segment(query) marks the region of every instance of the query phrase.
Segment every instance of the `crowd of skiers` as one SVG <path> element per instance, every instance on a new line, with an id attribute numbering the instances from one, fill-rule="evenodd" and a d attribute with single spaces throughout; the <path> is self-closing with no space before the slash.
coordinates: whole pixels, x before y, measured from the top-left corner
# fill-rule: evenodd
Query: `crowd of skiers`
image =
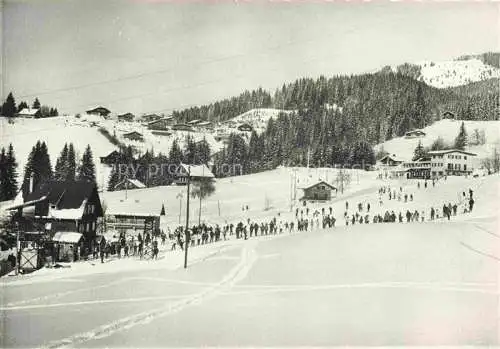
<path id="1" fill-rule="evenodd" d="M 118 241 L 114 242 L 114 243 L 108 240 L 103 236 L 99 238 L 98 243 L 94 244 L 93 251 L 93 258 L 96 259 L 100 256 L 101 263 L 103 263 L 105 259 L 109 258 L 109 254 L 116 254 L 117 258 L 137 256 L 142 258 L 148 253 L 152 259 L 157 259 L 159 251 L 158 240 L 161 240 L 162 244 L 165 244 L 166 240 L 166 234 L 162 233 L 158 236 L 152 236 L 152 234 L 148 232 L 143 234 L 139 233 L 135 236 L 133 236 L 127 240 L 125 233 L 123 232 L 119 234 Z"/>
<path id="2" fill-rule="evenodd" d="M 268 221 L 259 222 L 255 222 L 248 219 L 245 223 L 241 221 L 236 224 L 231 223 L 220 226 L 219 224 L 211 225 L 203 223 L 199 225 L 192 226 L 186 235 L 185 227 L 179 225 L 169 237 L 172 243 L 171 250 L 175 250 L 178 246 L 183 250 L 185 238 L 189 238 L 190 246 L 197 246 L 224 240 L 234 236 L 237 239 L 246 239 L 259 236 L 275 235 L 285 233 L 299 232 L 311 230 L 314 228 L 331 228 L 335 226 L 336 219 L 333 215 L 333 211 L 330 206 L 330 213 L 326 215 L 324 207 L 320 218 L 320 210 L 316 210 L 309 218 L 309 208 L 300 210 L 296 208 L 295 220 L 279 220 L 275 217 Z"/>
<path id="3" fill-rule="evenodd" d="M 279 212 L 277 216 L 267 221 L 256 222 L 249 219 L 237 223 L 215 224 L 204 224 L 194 225 L 187 230 L 183 226 L 179 226 L 173 231 L 162 232 L 159 236 L 153 236 L 149 233 L 140 234 L 127 240 L 124 232 L 120 235 L 117 243 L 111 244 L 102 238 L 94 250 L 94 259 L 99 254 L 102 262 L 110 254 L 117 254 L 118 258 L 133 256 L 143 257 L 146 253 L 154 259 L 158 257 L 159 248 L 158 243 L 165 245 L 168 237 L 171 251 L 178 247 L 184 250 L 186 239 L 191 246 L 198 246 L 216 242 L 234 237 L 238 239 L 246 239 L 254 237 L 306 231 L 320 229 L 335 228 L 336 220 L 332 207 L 312 210 L 308 207 L 296 208 L 294 219 L 282 220 Z M 464 190 L 458 203 L 444 203 L 441 210 L 430 206 L 427 217 L 425 211 L 413 210 L 408 209 L 397 212 L 393 210 L 386 210 L 382 213 L 374 213 L 370 203 L 358 203 L 354 213 L 349 214 L 349 202 L 345 203 L 344 221 L 346 226 L 358 224 L 383 223 L 400 222 L 398 223 L 422 222 L 426 219 L 433 220 L 444 218 L 450 220 L 451 216 L 472 211 L 474 206 L 473 190 L 469 188 L 468 196 Z M 388 186 L 383 186 L 378 189 L 379 209 L 384 206 L 384 198 L 406 203 L 414 201 L 414 194 L 405 192 L 402 187 L 395 189 Z M 428 188 L 428 182 L 424 180 L 423 184 L 417 182 L 417 188 Z M 432 187 L 436 186 L 436 182 L 432 180 Z"/>

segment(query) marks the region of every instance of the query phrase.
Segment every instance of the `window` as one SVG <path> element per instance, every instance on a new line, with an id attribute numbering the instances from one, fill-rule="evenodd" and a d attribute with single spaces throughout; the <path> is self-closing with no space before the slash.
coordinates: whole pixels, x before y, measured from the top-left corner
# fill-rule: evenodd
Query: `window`
<path id="1" fill-rule="evenodd" d="M 467 156 L 464 156 L 464 160 L 467 160 Z"/>
<path id="2" fill-rule="evenodd" d="M 464 164 L 464 171 L 467 171 L 467 165 Z"/>

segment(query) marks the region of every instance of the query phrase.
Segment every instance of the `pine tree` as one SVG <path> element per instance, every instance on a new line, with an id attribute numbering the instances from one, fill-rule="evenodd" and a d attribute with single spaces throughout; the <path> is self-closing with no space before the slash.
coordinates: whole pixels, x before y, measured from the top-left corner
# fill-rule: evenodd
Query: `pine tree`
<path id="1" fill-rule="evenodd" d="M 40 109 L 41 105 L 39 100 L 37 99 L 39 98 L 35 98 L 34 103 L 33 101 L 32 108 L 35 109 Z"/>
<path id="2" fill-rule="evenodd" d="M 24 109 L 28 108 L 28 106 L 27 102 L 23 101 L 18 105 L 18 112 L 19 112 Z"/>
<path id="3" fill-rule="evenodd" d="M 72 143 L 71 142 L 68 149 L 67 164 L 67 171 L 65 180 L 70 181 L 74 181 L 76 176 L 76 157 L 74 148 Z"/>
<path id="4" fill-rule="evenodd" d="M 7 200 L 7 197 L 5 187 L 5 183 L 7 179 L 7 159 L 5 151 L 5 148 L 2 147 L 0 153 L 0 202 L 3 201 Z"/>
<path id="5" fill-rule="evenodd" d="M 455 149 L 464 150 L 467 145 L 467 131 L 466 133 L 464 122 L 462 122 L 459 133 L 455 139 L 454 143 L 454 147 Z"/>
<path id="6" fill-rule="evenodd" d="M 22 189 L 23 187 L 23 196 L 25 196 L 31 189 L 36 190 L 37 187 L 46 181 L 52 179 L 53 175 L 50 160 L 50 158 L 46 144 L 43 142 L 38 141 L 34 147 L 29 155 L 28 160 L 25 166 L 23 182 Z M 30 178 L 33 177 L 33 188 L 30 188 Z"/>
<path id="7" fill-rule="evenodd" d="M 50 157 L 47 146 L 45 142 L 42 142 L 42 143 L 40 147 L 40 160 L 41 158 L 39 171 L 40 175 L 40 180 L 41 182 L 52 179 L 53 177 L 53 173 L 51 165 Z"/>
<path id="8" fill-rule="evenodd" d="M 68 166 L 67 162 L 68 156 L 68 146 L 66 142 L 64 146 L 64 147 L 56 161 L 55 170 L 55 175 L 54 173 L 55 180 L 62 181 L 66 180 L 68 170 Z"/>
<path id="9" fill-rule="evenodd" d="M 111 172 L 108 183 L 108 191 L 114 191 L 116 186 L 120 181 L 120 176 L 118 172 L 118 163 L 117 165 L 116 163 Z"/>
<path id="10" fill-rule="evenodd" d="M 431 151 L 442 150 L 448 149 L 448 147 L 444 140 L 440 135 L 431 145 L 430 149 Z"/>
<path id="11" fill-rule="evenodd" d="M 178 144 L 178 143 L 177 139 L 174 139 L 171 148 L 169 152 L 169 163 L 173 165 L 178 165 L 181 163 L 183 156 L 182 152 Z"/>
<path id="12" fill-rule="evenodd" d="M 190 164 L 195 164 L 198 157 L 197 154 L 197 147 L 195 142 L 194 141 L 193 137 L 189 136 L 187 136 L 185 147 L 183 159 L 183 163 Z"/>
<path id="13" fill-rule="evenodd" d="M 2 114 L 6 117 L 13 117 L 15 114 L 17 110 L 16 103 L 14 98 L 12 92 L 10 92 L 7 97 L 7 98 L 2 107 Z"/>
<path id="14" fill-rule="evenodd" d="M 10 144 L 5 160 L 6 166 L 5 177 L 2 176 L 2 190 L 4 194 L 5 200 L 10 200 L 14 199 L 17 194 L 18 186 L 18 182 L 17 178 L 18 176 L 17 169 L 18 165 L 15 157 L 14 150 L 12 144 Z"/>
<path id="15" fill-rule="evenodd" d="M 162 206 L 160 216 L 165 216 L 166 214 L 164 204 L 162 204 Z"/>
<path id="16" fill-rule="evenodd" d="M 81 163 L 78 169 L 78 179 L 81 180 L 85 180 L 90 181 L 96 183 L 95 166 L 93 159 L 93 155 L 89 144 L 87 147 L 82 157 Z"/>
<path id="17" fill-rule="evenodd" d="M 417 146 L 414 151 L 414 155 L 412 159 L 412 161 L 415 161 L 423 157 L 425 157 L 426 153 L 421 141 L 419 139 Z"/>
<path id="18" fill-rule="evenodd" d="M 207 164 L 210 158 L 210 147 L 208 143 L 204 137 L 200 142 L 196 143 L 196 156 L 195 163 L 198 164 Z"/>

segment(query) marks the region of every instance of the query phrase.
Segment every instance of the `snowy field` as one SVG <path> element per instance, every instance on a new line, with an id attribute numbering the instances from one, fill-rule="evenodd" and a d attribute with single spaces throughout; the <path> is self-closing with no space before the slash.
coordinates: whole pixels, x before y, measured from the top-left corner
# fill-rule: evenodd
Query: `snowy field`
<path id="1" fill-rule="evenodd" d="M 215 180 L 216 192 L 202 202 L 202 222 L 222 224 L 226 222 L 235 222 L 249 218 L 261 220 L 268 219 L 279 214 L 285 217 L 292 217 L 291 210 L 295 211 L 299 204 L 298 200 L 303 194 L 302 188 L 319 180 L 324 180 L 339 188 L 336 182 L 338 170 L 334 169 L 279 168 L 275 170 L 248 175 L 219 179 Z M 106 192 L 102 194 L 102 198 L 108 207 L 108 214 L 132 213 L 159 214 L 163 203 L 166 210 L 168 223 L 172 225 L 178 224 L 180 214 L 182 224 L 185 224 L 185 212 L 187 187 L 174 185 L 124 191 Z M 376 180 L 377 173 L 358 170 L 346 170 L 351 176 L 351 184 L 345 188 L 344 195 L 339 193 L 337 200 L 364 190 L 372 193 L 380 182 Z M 191 199 L 190 210 L 191 224 L 198 223 L 199 200 Z M 291 200 L 294 196 L 294 180 L 296 189 L 295 200 Z"/>
<path id="2" fill-rule="evenodd" d="M 100 187 L 107 183 L 110 171 L 109 167 L 100 165 L 99 157 L 104 156 L 116 149 L 106 138 L 99 133 L 97 127 L 91 127 L 89 123 L 79 122 L 73 117 L 60 117 L 41 119 L 25 119 L 21 118 L 15 119 L 15 124 L 9 124 L 6 118 L 0 116 L 0 147 L 8 147 L 11 142 L 13 146 L 17 161 L 19 165 L 18 171 L 22 182 L 24 168 L 30 152 L 38 140 L 46 142 L 49 152 L 51 163 L 53 168 L 63 148 L 65 143 L 73 143 L 75 148 L 77 159 L 81 159 L 86 147 L 90 144 L 93 154 L 96 167 L 96 178 Z"/>
<path id="3" fill-rule="evenodd" d="M 382 147 L 386 151 L 391 154 L 395 154 L 401 158 L 409 161 L 413 156 L 414 150 L 421 140 L 423 147 L 430 147 L 438 137 L 442 137 L 445 143 L 452 145 L 459 131 L 462 121 L 460 120 L 443 119 L 423 129 L 426 134 L 424 137 L 408 139 L 404 137 L 400 137 L 389 140 L 376 146 L 375 149 L 378 150 Z M 500 121 L 463 121 L 469 138 L 476 129 L 484 132 L 486 140 L 486 144 L 482 145 L 468 147 L 467 150 L 476 153 L 478 162 L 482 158 L 490 155 L 495 147 L 499 148 L 500 140 Z"/>
<path id="4" fill-rule="evenodd" d="M 421 77 L 424 82 L 429 85 L 438 88 L 454 87 L 474 82 L 483 81 L 488 79 L 500 77 L 500 69 L 484 64 L 480 59 L 470 59 L 468 60 L 459 60 L 449 61 L 431 62 L 429 61 L 416 63 L 421 67 Z"/>
<path id="5" fill-rule="evenodd" d="M 361 179 L 359 188 L 352 188 L 332 204 L 338 220 L 336 228 L 239 240 L 230 240 L 190 249 L 189 269 L 182 269 L 182 251 L 161 251 L 159 261 L 143 261 L 132 259 L 110 260 L 103 264 L 86 262 L 72 263 L 71 268 L 45 269 L 30 276 L 2 278 L 4 326 L 1 341 L 7 347 L 131 347 L 242 346 L 427 345 L 498 345 L 499 273 L 500 249 L 498 228 L 499 176 L 477 178 L 449 177 L 433 186 L 418 188 L 415 181 L 396 182 Z M 357 202 L 372 202 L 372 212 L 396 209 L 419 209 L 459 199 L 462 190 L 474 189 L 476 204 L 473 212 L 452 217 L 450 222 L 441 220 L 421 223 L 394 223 L 345 226 L 340 218 L 347 199 L 353 207 Z M 415 195 L 412 203 L 385 200 L 379 207 L 377 190 L 381 184 Z M 290 169 L 279 169 L 247 182 L 253 185 L 269 177 L 284 178 Z M 242 177 L 234 179 L 232 196 L 238 197 L 238 187 L 245 185 Z M 283 194 L 283 205 L 287 205 L 287 196 Z"/>

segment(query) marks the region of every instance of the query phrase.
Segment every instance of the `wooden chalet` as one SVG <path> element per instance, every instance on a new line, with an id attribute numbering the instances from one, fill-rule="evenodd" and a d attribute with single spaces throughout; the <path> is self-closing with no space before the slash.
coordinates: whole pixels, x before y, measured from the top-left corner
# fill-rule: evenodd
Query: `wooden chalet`
<path id="1" fill-rule="evenodd" d="M 145 114 L 147 115 L 142 115 L 141 118 L 140 118 L 142 122 L 147 123 L 157 120 L 161 119 L 162 117 L 160 115 L 156 114 Z"/>
<path id="2" fill-rule="evenodd" d="M 304 196 L 300 200 L 324 201 L 331 200 L 332 196 L 332 191 L 334 191 L 336 197 L 337 192 L 337 188 L 324 181 L 320 181 L 307 187 L 302 188 L 304 192 Z"/>
<path id="3" fill-rule="evenodd" d="M 172 125 L 174 120 L 173 117 L 165 117 L 167 118 L 163 118 L 151 121 L 146 124 L 147 128 L 151 130 L 165 130 L 169 128 L 167 127 Z"/>
<path id="4" fill-rule="evenodd" d="M 134 141 L 138 141 L 143 142 L 144 140 L 144 138 L 142 134 L 136 131 L 132 131 L 132 132 L 127 133 L 122 136 L 126 139 L 128 139 Z"/>
<path id="5" fill-rule="evenodd" d="M 128 189 L 126 190 L 137 189 L 141 189 L 146 188 L 146 185 L 140 181 L 136 179 L 132 179 L 126 178 L 125 179 L 117 184 L 114 189 L 117 190 L 123 190 Z"/>
<path id="6" fill-rule="evenodd" d="M 100 157 L 100 162 L 103 164 L 112 165 L 119 162 L 121 158 L 121 155 L 119 151 L 115 150 L 103 157 Z"/>
<path id="7" fill-rule="evenodd" d="M 131 113 L 124 113 L 126 114 L 121 114 L 117 116 L 118 121 L 124 122 L 122 121 L 132 122 L 134 120 L 135 116 Z"/>
<path id="8" fill-rule="evenodd" d="M 96 184 L 88 181 L 47 181 L 34 190 L 23 195 L 22 203 L 14 204 L 6 209 L 17 211 L 15 218 L 22 232 L 43 232 L 44 236 L 50 237 L 52 255 L 58 260 L 66 260 L 71 252 L 69 260 L 73 260 L 80 256 L 84 255 L 85 251 L 90 251 L 95 239 L 98 221 L 104 215 Z"/>
<path id="9" fill-rule="evenodd" d="M 399 158 L 394 154 L 388 154 L 379 160 L 379 162 L 381 165 L 388 166 L 397 166 L 404 162 L 404 160 Z"/>
<path id="10" fill-rule="evenodd" d="M 245 123 L 243 124 L 242 124 L 237 127 L 238 131 L 245 132 L 251 132 L 253 131 L 253 127 L 249 124 Z"/>
<path id="11" fill-rule="evenodd" d="M 427 134 L 425 132 L 419 129 L 417 129 L 415 130 L 409 131 L 405 133 L 405 138 L 409 139 L 412 138 L 418 138 L 423 137 Z"/>
<path id="12" fill-rule="evenodd" d="M 36 109 L 24 108 L 16 114 L 17 117 L 26 118 L 39 118 L 41 115 L 40 109 Z"/>
<path id="13" fill-rule="evenodd" d="M 110 110 L 104 107 L 100 106 L 93 109 L 89 110 L 86 111 L 87 114 L 92 115 L 97 115 L 105 117 L 107 117 L 111 112 Z"/>
<path id="14" fill-rule="evenodd" d="M 194 130 L 193 126 L 188 124 L 176 124 L 172 126 L 171 129 L 175 131 L 182 131 L 193 132 Z"/>
<path id="15" fill-rule="evenodd" d="M 212 179 L 216 177 L 214 175 L 206 165 L 190 165 L 181 163 L 177 170 L 176 176 L 177 178 L 175 183 L 179 185 L 184 185 L 188 183 L 188 176 L 192 182 L 199 181 L 205 179 Z"/>
<path id="16" fill-rule="evenodd" d="M 443 119 L 454 119 L 456 118 L 455 114 L 449 111 L 445 111 L 442 116 Z"/>

